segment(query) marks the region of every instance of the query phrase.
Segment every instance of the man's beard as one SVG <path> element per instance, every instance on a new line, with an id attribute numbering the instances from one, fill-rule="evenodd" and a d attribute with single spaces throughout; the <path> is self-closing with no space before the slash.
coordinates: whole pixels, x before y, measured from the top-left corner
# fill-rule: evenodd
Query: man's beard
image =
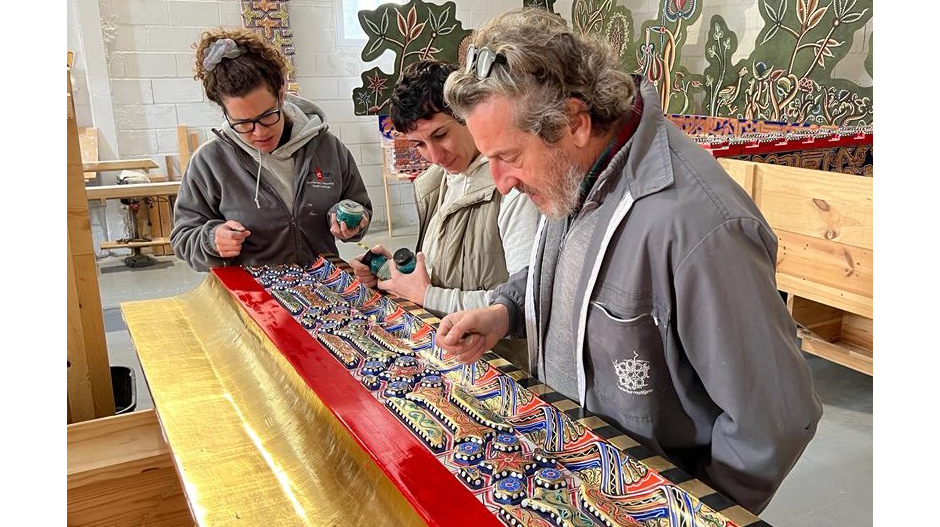
<path id="1" fill-rule="evenodd" d="M 552 171 L 544 176 L 539 183 L 542 188 L 534 189 L 523 184 L 518 184 L 518 190 L 525 193 L 531 193 L 530 189 L 540 196 L 545 210 L 540 207 L 540 212 L 550 220 L 560 220 L 574 213 L 579 205 L 580 199 L 580 187 L 585 174 L 566 157 L 561 148 L 551 148 L 548 165 Z"/>

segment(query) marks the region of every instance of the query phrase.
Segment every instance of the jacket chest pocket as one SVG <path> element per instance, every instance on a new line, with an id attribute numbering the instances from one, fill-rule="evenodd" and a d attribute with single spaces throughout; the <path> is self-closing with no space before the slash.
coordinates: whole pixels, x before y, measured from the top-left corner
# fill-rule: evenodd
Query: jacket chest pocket
<path id="1" fill-rule="evenodd" d="M 600 407 L 595 412 L 638 421 L 652 421 L 660 411 L 663 398 L 673 392 L 664 353 L 664 348 L 658 320 L 650 302 L 640 302 L 628 309 L 616 309 L 606 302 L 594 300 L 590 303 L 587 321 L 585 351 L 589 399 Z"/>

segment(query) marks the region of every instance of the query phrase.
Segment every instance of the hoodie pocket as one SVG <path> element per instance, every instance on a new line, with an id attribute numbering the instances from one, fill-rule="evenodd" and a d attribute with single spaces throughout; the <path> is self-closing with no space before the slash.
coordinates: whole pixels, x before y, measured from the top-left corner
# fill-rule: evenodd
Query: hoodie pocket
<path id="1" fill-rule="evenodd" d="M 663 342 L 659 326 L 660 322 L 654 314 L 650 303 L 647 299 L 631 307 L 614 309 L 608 302 L 592 301 L 589 307 L 585 348 L 585 363 L 588 388 L 588 402 L 597 408 L 588 408 L 593 412 L 636 421 L 653 421 L 660 410 L 663 398 L 674 392 L 670 382 L 670 375 L 665 359 Z"/>

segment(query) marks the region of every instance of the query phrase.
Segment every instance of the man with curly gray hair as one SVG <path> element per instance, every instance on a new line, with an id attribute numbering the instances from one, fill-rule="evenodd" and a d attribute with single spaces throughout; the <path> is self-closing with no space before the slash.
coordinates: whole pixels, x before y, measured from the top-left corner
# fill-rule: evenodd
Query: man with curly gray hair
<path id="1" fill-rule="evenodd" d="M 709 154 L 664 118 L 655 86 L 621 70 L 615 53 L 604 43 L 575 34 L 560 17 L 540 9 L 516 9 L 495 18 L 474 33 L 464 68 L 450 75 L 445 86 L 445 100 L 456 116 L 464 119 L 481 152 L 489 158 L 493 180 L 503 194 L 515 188 L 529 195 L 543 214 L 529 266 L 498 287 L 490 307 L 450 314 L 440 322 L 437 343 L 465 363 L 475 361 L 502 336 L 528 336 L 530 372 L 544 383 L 632 435 L 637 441 L 757 514 L 764 509 L 815 433 L 822 410 L 807 363 L 797 346 L 796 327 L 775 285 L 776 237 L 754 203 Z"/>

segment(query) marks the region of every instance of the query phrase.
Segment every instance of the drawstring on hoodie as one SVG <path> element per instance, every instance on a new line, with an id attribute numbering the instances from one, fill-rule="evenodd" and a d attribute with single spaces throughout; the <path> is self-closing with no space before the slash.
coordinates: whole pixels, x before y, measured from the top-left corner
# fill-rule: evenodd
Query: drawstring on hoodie
<path id="1" fill-rule="evenodd" d="M 256 182 L 254 200 L 258 209 L 260 209 L 259 194 L 260 179 L 262 168 L 263 159 L 263 155 L 259 148 L 255 150 L 259 153 L 257 160 L 259 165 L 257 174 L 256 178 Z"/>

